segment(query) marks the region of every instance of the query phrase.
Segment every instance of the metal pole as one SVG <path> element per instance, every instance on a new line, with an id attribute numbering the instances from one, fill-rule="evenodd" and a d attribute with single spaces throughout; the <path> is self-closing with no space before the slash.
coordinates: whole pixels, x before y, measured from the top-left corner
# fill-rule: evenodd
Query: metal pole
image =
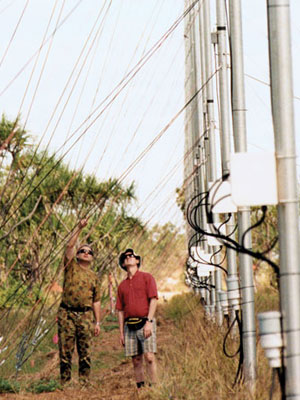
<path id="1" fill-rule="evenodd" d="M 268 27 L 270 62 L 271 91 L 272 113 L 274 127 L 277 173 L 278 195 L 279 245 L 280 257 L 280 295 L 283 324 L 285 372 L 285 393 L 286 399 L 300 399 L 300 266 L 299 243 L 299 218 L 296 167 L 293 97 L 292 66 L 290 28 L 290 12 L 288 0 L 267 0 L 268 14 Z"/>
<path id="2" fill-rule="evenodd" d="M 222 0 L 216 0 L 217 12 L 217 32 L 218 66 L 220 101 L 220 132 L 222 171 L 223 176 L 229 173 L 230 149 L 230 135 L 229 112 L 230 108 L 228 90 L 227 63 L 226 38 L 226 29 L 224 1 Z M 231 249 L 227 249 L 227 273 L 228 271 L 227 279 L 232 280 L 237 280 L 237 273 L 236 256 L 235 251 Z M 233 214 L 226 225 L 226 231 L 227 235 L 231 235 L 235 226 Z M 232 301 L 229 301 L 230 309 L 230 320 L 233 321 L 235 317 Z"/>
<path id="3" fill-rule="evenodd" d="M 193 164 L 192 137 L 191 132 L 191 105 L 185 109 L 185 142 L 184 151 L 185 155 L 184 165 L 185 187 L 185 193 L 186 205 L 189 204 L 193 196 L 193 176 L 192 178 Z M 190 23 L 190 14 L 184 21 L 185 53 L 185 102 L 187 103 L 191 97 L 191 58 L 190 54 L 191 50 Z M 186 223 L 187 239 L 188 244 L 194 232 L 188 223 Z M 189 7 L 189 1 L 187 0 L 185 2 L 185 8 Z"/>
<path id="4" fill-rule="evenodd" d="M 232 104 L 233 128 L 235 152 L 247 152 L 246 116 L 244 78 L 243 44 L 242 35 L 241 1 L 240 0 L 229 0 L 230 29 L 231 55 L 232 87 Z M 242 339 L 244 355 L 244 368 L 245 378 L 253 391 L 256 375 L 256 331 L 254 301 L 254 288 L 253 277 L 252 258 L 245 254 L 239 252 L 239 267 L 240 279 L 242 318 Z M 241 244 L 243 233 L 251 226 L 250 209 L 249 207 L 238 208 L 238 224 L 239 240 Z M 246 248 L 252 249 L 252 244 L 251 233 L 249 232 L 246 237 L 244 242 Z"/>
<path id="5" fill-rule="evenodd" d="M 203 106 L 200 100 L 202 93 L 200 93 L 194 101 L 194 116 L 193 123 L 195 146 L 195 164 L 197 161 L 197 173 L 198 189 L 197 194 L 205 192 L 206 183 L 205 174 L 207 167 L 207 161 L 205 153 L 202 149 L 203 144 L 202 133 L 204 125 L 203 110 Z M 199 83 L 203 74 L 202 67 L 198 61 L 197 50 L 201 42 L 201 38 L 199 36 L 199 31 L 197 27 L 196 9 L 194 8 L 191 15 L 192 21 L 192 48 L 193 92 L 194 93 L 200 88 Z M 207 220 L 204 207 L 200 208 L 198 223 L 204 231 L 206 230 Z M 201 247 L 207 252 L 207 242 L 201 242 Z"/>
<path id="6" fill-rule="evenodd" d="M 221 133 L 220 137 L 221 145 L 221 154 L 222 172 L 224 176 L 230 172 L 229 164 L 230 160 L 230 151 L 231 147 L 230 142 L 229 103 L 228 78 L 227 75 L 227 58 L 226 35 L 226 30 L 227 30 L 225 18 L 224 0 L 217 0 L 216 4 L 217 6 L 217 16 L 218 58 L 218 66 L 219 70 L 218 74 L 219 78 L 220 104 L 220 121 Z"/>
<path id="7" fill-rule="evenodd" d="M 202 158 L 202 152 L 200 146 L 200 138 L 199 127 L 202 126 L 202 112 L 198 110 L 199 106 L 198 102 L 198 98 L 195 98 L 186 110 L 186 124 L 185 128 L 186 140 L 186 149 L 190 154 L 186 170 L 189 171 L 191 177 L 191 184 L 187 203 L 188 205 L 194 196 L 202 192 L 205 184 L 203 177 L 204 175 L 205 163 Z M 196 93 L 198 89 L 197 80 L 199 72 L 196 57 L 196 53 L 195 44 L 196 40 L 195 31 L 195 12 L 193 9 L 189 14 L 185 21 L 185 31 L 186 45 L 185 49 L 186 57 L 186 81 L 185 83 L 186 101 L 189 101 L 192 96 Z M 206 222 L 204 210 L 201 210 L 196 214 L 197 224 L 204 228 Z M 193 237 L 195 238 L 195 245 L 199 245 L 200 236 L 198 233 L 195 237 L 195 230 L 188 226 L 189 240 Z M 190 6 L 190 1 L 186 0 L 186 7 Z M 200 245 L 204 247 L 202 241 Z M 199 110 L 203 110 L 201 106 Z"/>
<path id="8" fill-rule="evenodd" d="M 205 162 L 201 148 L 200 133 L 201 135 L 201 128 L 203 124 L 202 117 L 202 109 L 201 102 L 199 105 L 199 96 L 192 101 L 192 130 L 194 162 L 195 195 L 203 192 L 205 184 L 204 178 Z M 191 52 L 190 51 L 191 58 L 191 93 L 192 97 L 198 90 L 198 79 L 200 67 L 197 62 L 196 45 L 197 41 L 196 32 L 196 25 L 195 27 L 196 19 L 195 10 L 194 8 L 190 15 L 190 22 Z M 206 217 L 202 206 L 202 208 L 197 211 L 196 219 L 198 225 L 205 229 L 206 221 Z M 204 250 L 206 247 L 206 243 L 201 241 L 200 242 L 201 236 L 200 234 L 196 236 L 196 244 L 201 246 Z"/>
<path id="9" fill-rule="evenodd" d="M 199 146 L 200 137 L 199 130 L 199 124 L 198 101 L 198 97 L 194 98 L 191 104 L 192 119 L 191 123 L 192 127 L 192 136 L 193 156 L 193 160 L 195 188 L 195 196 L 201 192 L 201 187 L 202 183 L 200 179 L 199 170 L 200 151 Z M 196 60 L 195 47 L 195 8 L 190 13 L 190 21 L 191 51 L 190 53 L 191 57 L 191 97 L 197 92 L 197 80 L 198 68 Z"/>
<path id="10" fill-rule="evenodd" d="M 206 104 L 207 92 L 206 78 L 205 57 L 204 28 L 202 13 L 202 4 L 198 10 L 198 16 L 197 20 L 198 24 L 196 33 L 199 40 L 198 52 L 199 56 L 201 74 L 199 74 L 200 80 L 199 86 L 203 88 L 201 92 L 201 101 L 199 100 L 200 105 L 201 103 L 202 117 L 202 123 L 200 128 L 201 136 L 201 145 L 203 161 L 205 162 L 205 168 L 203 171 L 203 180 L 202 193 L 207 192 L 208 188 L 208 181 L 210 173 L 210 166 L 211 168 L 209 149 L 208 141 L 207 122 L 207 108 Z M 215 315 L 217 298 L 215 284 L 215 274 L 212 272 L 210 272 L 210 283 L 212 286 L 210 290 L 210 313 L 213 319 L 215 319 Z M 203 228 L 204 231 L 207 231 L 207 218 L 206 214 L 205 207 L 202 207 L 204 215 L 205 226 Z M 205 251 L 209 253 L 211 252 L 211 249 L 207 242 L 207 238 L 205 236 Z"/>
<path id="11" fill-rule="evenodd" d="M 209 163 L 208 172 L 208 182 L 213 182 L 217 180 L 216 155 L 215 124 L 214 111 L 214 98 L 213 83 L 211 79 L 213 71 L 212 70 L 212 51 L 211 34 L 210 11 L 210 5 L 209 1 L 205 0 L 202 4 L 199 15 L 200 19 L 200 27 L 204 26 L 201 32 L 203 37 L 203 46 L 204 50 L 203 55 L 203 66 L 204 76 L 203 83 L 206 82 L 204 105 L 206 109 L 206 124 L 205 126 L 206 136 L 205 140 L 208 141 L 208 165 Z M 217 268 L 214 274 L 215 288 L 216 317 L 218 325 L 222 325 L 223 319 L 222 307 L 221 304 L 219 294 L 222 289 L 222 274 L 221 270 Z M 219 264 L 221 260 L 221 254 L 214 256 L 214 263 Z M 212 246 L 212 253 L 215 254 L 220 249 L 216 246 Z M 217 218 L 215 222 L 219 222 Z"/>

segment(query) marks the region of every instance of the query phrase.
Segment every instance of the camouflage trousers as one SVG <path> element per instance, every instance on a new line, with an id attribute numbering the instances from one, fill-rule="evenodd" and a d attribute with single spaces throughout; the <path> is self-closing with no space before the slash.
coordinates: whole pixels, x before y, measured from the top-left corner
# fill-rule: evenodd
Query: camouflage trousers
<path id="1" fill-rule="evenodd" d="M 58 313 L 58 328 L 59 344 L 60 366 L 60 373 L 62 382 L 66 382 L 71 379 L 72 357 L 74 351 L 75 343 L 76 345 L 79 358 L 79 377 L 86 378 L 89 376 L 91 363 L 90 356 L 89 346 L 92 336 L 93 316 L 93 312 L 92 310 L 84 312 L 73 312 L 60 307 Z"/>

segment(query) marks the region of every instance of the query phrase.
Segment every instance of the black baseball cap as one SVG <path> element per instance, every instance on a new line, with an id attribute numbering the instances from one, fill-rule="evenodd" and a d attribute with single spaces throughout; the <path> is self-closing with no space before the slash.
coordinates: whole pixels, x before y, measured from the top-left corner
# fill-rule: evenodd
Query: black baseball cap
<path id="1" fill-rule="evenodd" d="M 126 271 L 128 270 L 123 266 L 123 264 L 125 260 L 125 256 L 130 254 L 134 255 L 134 256 L 138 261 L 138 268 L 140 267 L 141 261 L 141 257 L 139 255 L 135 254 L 133 249 L 129 248 L 120 254 L 119 259 L 119 263 L 120 267 Z"/>

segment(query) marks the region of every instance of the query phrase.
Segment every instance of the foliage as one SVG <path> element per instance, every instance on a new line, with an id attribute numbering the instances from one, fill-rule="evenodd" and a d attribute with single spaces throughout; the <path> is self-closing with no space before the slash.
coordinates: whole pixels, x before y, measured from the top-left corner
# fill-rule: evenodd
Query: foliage
<path id="1" fill-rule="evenodd" d="M 15 381 L 11 381 L 1 378 L 0 379 L 0 393 L 18 393 L 20 390 L 20 385 L 19 383 Z"/>
<path id="2" fill-rule="evenodd" d="M 18 168 L 17 166 L 20 160 L 20 156 L 24 148 L 27 144 L 29 137 L 24 129 L 20 127 L 19 123 L 20 119 L 18 116 L 15 121 L 8 121 L 3 113 L 0 123 L 0 156 L 3 158 L 11 158 L 11 164 L 13 168 Z"/>
<path id="3" fill-rule="evenodd" d="M 176 188 L 176 203 L 180 210 L 181 210 L 184 214 L 186 209 L 186 205 L 185 194 L 184 187 L 180 187 L 182 188 Z"/>
<path id="4" fill-rule="evenodd" d="M 53 392 L 57 390 L 57 389 L 61 389 L 61 387 L 60 383 L 55 380 L 47 380 L 43 379 L 35 382 L 32 382 L 30 386 L 29 386 L 27 390 L 30 392 L 35 393 L 49 392 Z"/>
<path id="5" fill-rule="evenodd" d="M 125 188 L 114 178 L 100 183 L 94 176 L 70 169 L 57 155 L 42 151 L 28 144 L 29 136 L 19 125 L 19 120 L 10 123 L 3 115 L 0 126 L 0 145 L 2 149 L 1 156 L 5 161 L 6 168 L 0 177 L 0 243 L 0 271 L 1 297 L 11 292 L 16 285 L 24 284 L 31 290 L 35 287 L 38 292 L 56 277 L 61 264 L 62 252 L 71 232 L 82 217 L 89 216 L 89 223 L 84 232 L 87 241 L 93 245 L 96 255 L 95 266 L 96 272 L 105 272 L 114 266 L 112 260 L 117 257 L 119 241 L 130 232 L 143 229 L 143 225 L 139 220 L 128 215 L 128 207 L 135 198 L 135 190 L 134 183 Z"/>
<path id="6" fill-rule="evenodd" d="M 253 248 L 255 251 L 264 252 L 271 246 L 278 236 L 278 223 L 277 208 L 274 206 L 269 206 L 267 210 L 266 216 L 262 223 L 256 227 L 252 231 L 252 238 Z M 251 223 L 253 224 L 257 222 L 262 216 L 262 211 L 260 207 L 253 207 L 251 215 Z M 278 241 L 270 251 L 268 255 L 273 261 L 277 260 L 279 251 L 278 246 Z"/>
<path id="7" fill-rule="evenodd" d="M 69 238 L 81 218 L 88 217 L 88 224 L 83 230 L 80 238 L 82 242 L 92 245 L 95 254 L 93 268 L 103 282 L 102 301 L 104 307 L 108 300 L 108 292 L 105 287 L 108 272 L 112 272 L 116 283 L 124 272 L 117 265 L 118 254 L 127 246 L 131 246 L 141 253 L 148 270 L 154 273 L 158 279 L 168 275 L 173 265 L 180 265 L 184 250 L 184 237 L 173 224 L 147 228 L 140 219 L 131 215 L 130 209 L 135 199 L 135 183 L 125 186 L 117 179 L 111 178 L 101 182 L 93 175 L 72 169 L 66 165 L 59 155 L 42 150 L 32 144 L 30 137 L 20 124 L 19 118 L 11 122 L 3 114 L 0 126 L 0 155 L 3 167 L 0 174 L 0 306 L 1 310 L 0 319 L 1 333 L 9 343 L 2 342 L 3 347 L 8 345 L 7 354 L 14 357 L 21 339 L 13 336 L 20 334 L 20 329 L 12 329 L 14 322 L 23 327 L 30 336 L 44 316 L 53 315 L 61 295 L 50 291 L 54 283 L 62 283 L 63 278 L 62 267 L 63 252 Z M 24 325 L 18 321 L 17 314 L 21 309 L 25 311 Z M 14 315 L 9 323 L 4 322 L 9 320 L 8 315 Z M 115 329 L 115 324 L 111 324 L 111 329 Z"/>
<path id="8" fill-rule="evenodd" d="M 17 303 L 21 303 L 23 307 L 29 306 L 33 306 L 38 300 L 42 300 L 44 298 L 43 294 L 38 286 L 39 285 L 33 285 L 29 286 L 23 282 L 19 282 L 15 280 L 11 276 L 0 288 L 0 307 L 10 307 Z"/>

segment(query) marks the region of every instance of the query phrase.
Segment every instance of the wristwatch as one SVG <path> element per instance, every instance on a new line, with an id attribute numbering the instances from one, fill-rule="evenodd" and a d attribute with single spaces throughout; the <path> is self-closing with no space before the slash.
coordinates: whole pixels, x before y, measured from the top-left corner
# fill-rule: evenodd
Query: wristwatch
<path id="1" fill-rule="evenodd" d="M 151 323 L 153 323 L 153 319 L 149 319 L 147 316 L 146 320 Z"/>
<path id="2" fill-rule="evenodd" d="M 100 322 L 96 322 L 95 324 L 99 326 L 100 326 Z"/>

